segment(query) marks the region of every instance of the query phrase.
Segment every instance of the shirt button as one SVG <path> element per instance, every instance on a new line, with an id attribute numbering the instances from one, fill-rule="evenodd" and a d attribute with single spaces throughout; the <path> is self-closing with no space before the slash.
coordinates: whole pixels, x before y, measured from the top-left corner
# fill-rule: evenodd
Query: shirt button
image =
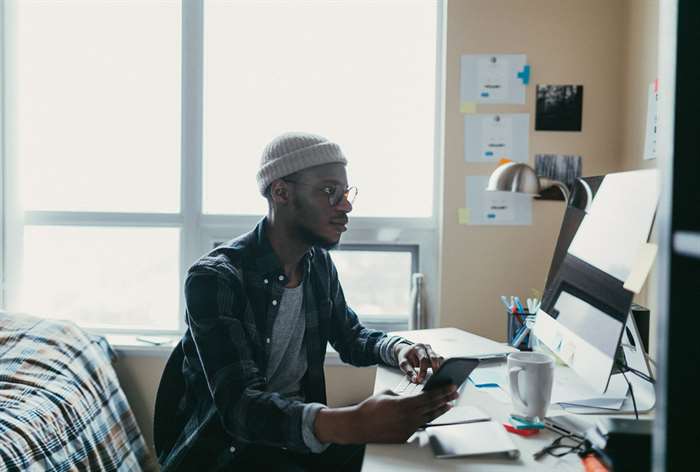
<path id="1" fill-rule="evenodd" d="M 266 343 L 269 344 L 271 340 L 270 340 L 269 336 L 267 339 L 266 337 Z"/>
<path id="2" fill-rule="evenodd" d="M 279 281 L 283 281 L 284 279 L 284 275 L 279 275 L 278 278 Z"/>
<path id="3" fill-rule="evenodd" d="M 268 284 L 269 282 L 270 281 L 266 278 L 265 280 L 264 278 L 264 284 Z"/>
<path id="4" fill-rule="evenodd" d="M 234 446 L 232 446 L 229 448 L 229 452 L 231 453 L 235 453 L 236 449 Z"/>
<path id="5" fill-rule="evenodd" d="M 273 300 L 272 303 L 273 306 L 276 306 L 277 304 L 277 300 Z"/>

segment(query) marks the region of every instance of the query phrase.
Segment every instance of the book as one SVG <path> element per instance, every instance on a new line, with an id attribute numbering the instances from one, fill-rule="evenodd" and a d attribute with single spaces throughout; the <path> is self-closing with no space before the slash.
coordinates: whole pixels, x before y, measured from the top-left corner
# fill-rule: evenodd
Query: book
<path id="1" fill-rule="evenodd" d="M 479 422 L 447 425 L 426 429 L 435 458 L 446 458 L 487 455 L 496 455 L 516 459 L 520 456 L 520 452 L 504 429 L 502 425 L 494 421 Z"/>
<path id="2" fill-rule="evenodd" d="M 491 417 L 476 407 L 472 406 L 455 406 L 445 413 L 424 426 L 425 427 L 441 426 L 445 425 L 471 423 L 491 420 Z"/>

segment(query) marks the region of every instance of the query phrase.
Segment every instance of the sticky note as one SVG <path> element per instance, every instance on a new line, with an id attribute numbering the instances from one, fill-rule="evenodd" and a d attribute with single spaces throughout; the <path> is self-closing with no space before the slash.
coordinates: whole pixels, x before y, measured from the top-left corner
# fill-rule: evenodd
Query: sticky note
<path id="1" fill-rule="evenodd" d="M 650 243 L 646 243 L 642 245 L 637 253 L 636 257 L 626 281 L 623 286 L 625 289 L 635 293 L 639 293 L 643 286 L 649 272 L 652 266 L 658 249 L 657 245 Z"/>
<path id="2" fill-rule="evenodd" d="M 459 208 L 458 211 L 458 223 L 462 225 L 464 225 L 469 224 L 469 220 L 470 210 L 469 208 Z"/>
<path id="3" fill-rule="evenodd" d="M 463 113 L 475 113 L 476 111 L 476 103 L 474 102 L 462 102 L 460 106 L 460 112 Z"/>

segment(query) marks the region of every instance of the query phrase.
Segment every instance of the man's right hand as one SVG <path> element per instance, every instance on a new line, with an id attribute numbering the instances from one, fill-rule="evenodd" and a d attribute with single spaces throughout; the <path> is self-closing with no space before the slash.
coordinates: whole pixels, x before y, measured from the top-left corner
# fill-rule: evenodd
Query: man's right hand
<path id="1" fill-rule="evenodd" d="M 321 442 L 333 442 L 342 444 L 385 443 L 403 443 L 420 427 L 448 411 L 452 407 L 448 402 L 458 398 L 456 386 L 450 385 L 433 389 L 414 396 L 400 396 L 389 390 L 380 393 L 370 397 L 354 407 L 320 410 L 317 416 L 315 426 L 316 435 Z"/>

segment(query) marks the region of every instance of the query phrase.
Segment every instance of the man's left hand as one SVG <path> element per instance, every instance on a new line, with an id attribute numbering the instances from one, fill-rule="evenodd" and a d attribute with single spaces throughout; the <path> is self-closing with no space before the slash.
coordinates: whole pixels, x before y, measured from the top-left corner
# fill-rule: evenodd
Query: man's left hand
<path id="1" fill-rule="evenodd" d="M 437 370 L 444 360 L 442 356 L 437 355 L 432 349 L 430 345 L 419 343 L 411 345 L 401 343 L 397 345 L 398 352 L 397 356 L 399 367 L 408 377 L 410 381 L 418 384 L 422 383 L 426 376 L 428 368 L 432 368 L 433 372 Z"/>

